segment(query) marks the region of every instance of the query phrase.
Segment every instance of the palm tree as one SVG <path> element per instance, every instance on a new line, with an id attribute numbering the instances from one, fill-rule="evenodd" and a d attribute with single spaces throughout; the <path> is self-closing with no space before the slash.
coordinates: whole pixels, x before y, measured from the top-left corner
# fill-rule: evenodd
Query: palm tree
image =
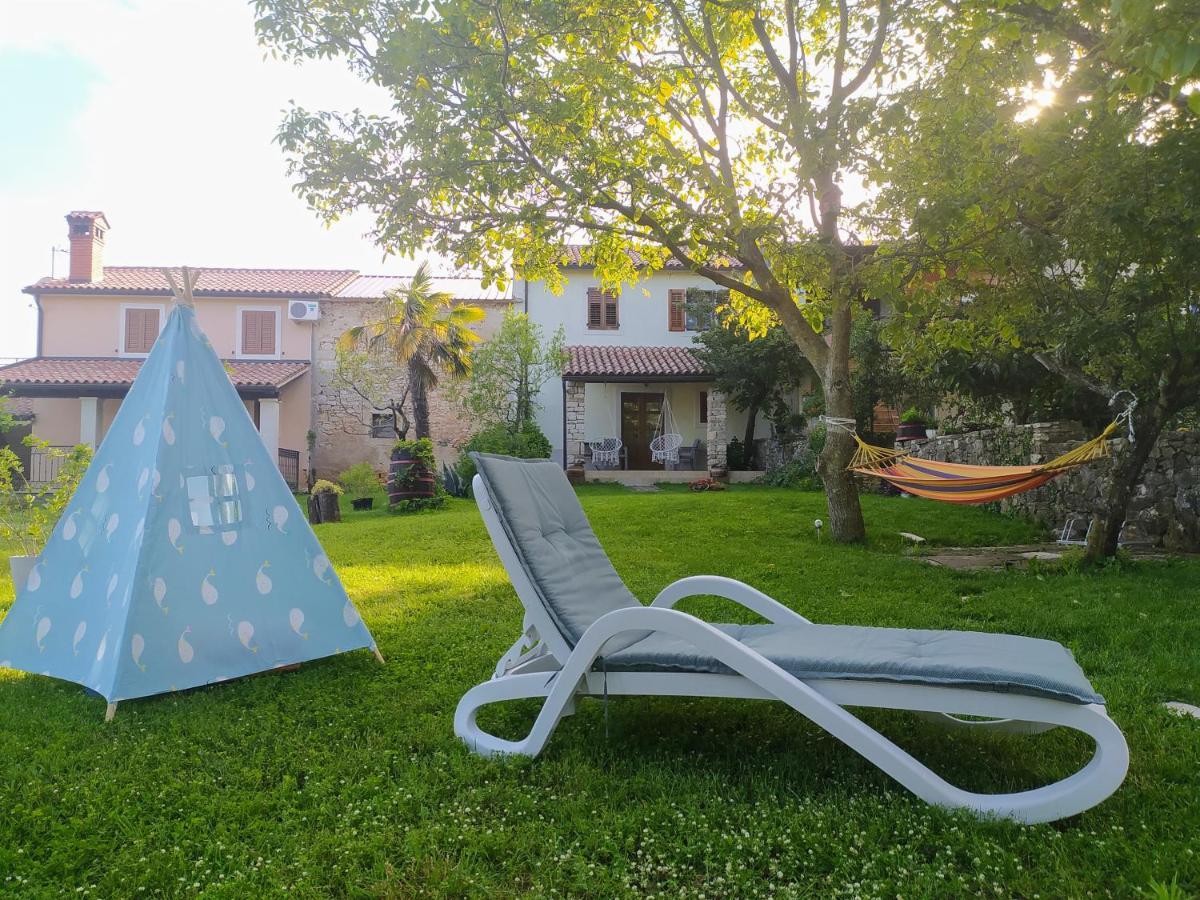
<path id="1" fill-rule="evenodd" d="M 365 346 L 369 354 L 385 353 L 406 370 L 408 383 L 406 392 L 410 399 L 417 439 L 430 436 L 429 413 L 429 395 L 443 375 L 460 378 L 470 374 L 472 348 L 480 338 L 470 327 L 486 315 L 480 307 L 456 302 L 452 294 L 435 290 L 427 264 L 423 262 L 406 287 L 387 293 L 375 319 L 347 330 L 338 341 L 338 349 L 349 350 Z M 397 436 L 407 438 L 407 427 Z"/>

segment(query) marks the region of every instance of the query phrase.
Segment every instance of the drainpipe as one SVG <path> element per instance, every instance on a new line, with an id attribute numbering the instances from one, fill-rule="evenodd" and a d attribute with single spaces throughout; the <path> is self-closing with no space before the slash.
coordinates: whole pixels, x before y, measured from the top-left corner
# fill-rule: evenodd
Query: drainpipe
<path id="1" fill-rule="evenodd" d="M 529 283 L 527 277 L 523 279 L 523 293 L 524 297 L 523 308 L 524 313 L 528 316 L 529 310 Z"/>
<path id="2" fill-rule="evenodd" d="M 36 351 L 35 355 L 39 357 L 42 356 L 43 344 L 43 309 L 40 303 L 40 294 L 35 292 L 33 295 L 35 306 L 37 313 L 36 342 Z"/>
<path id="3" fill-rule="evenodd" d="M 567 392 L 566 385 L 568 379 L 562 378 L 562 425 L 563 465 L 564 471 L 568 466 L 567 429 L 567 410 L 566 406 Z"/>

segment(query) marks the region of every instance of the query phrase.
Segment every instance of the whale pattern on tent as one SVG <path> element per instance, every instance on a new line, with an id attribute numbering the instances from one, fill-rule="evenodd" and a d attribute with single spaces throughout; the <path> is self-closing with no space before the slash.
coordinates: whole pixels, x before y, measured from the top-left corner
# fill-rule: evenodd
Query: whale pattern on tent
<path id="1" fill-rule="evenodd" d="M 86 473 L 0 627 L 0 665 L 80 683 L 110 700 L 110 716 L 116 701 L 204 685 L 375 644 L 269 454 L 221 362 L 198 325 L 190 300 L 189 272 L 184 271 L 186 301 L 176 304 Z"/>

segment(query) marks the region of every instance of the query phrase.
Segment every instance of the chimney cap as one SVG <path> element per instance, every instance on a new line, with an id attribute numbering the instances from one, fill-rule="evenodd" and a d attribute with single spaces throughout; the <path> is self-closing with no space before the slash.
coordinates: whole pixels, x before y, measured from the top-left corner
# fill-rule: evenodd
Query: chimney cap
<path id="1" fill-rule="evenodd" d="M 92 221 L 102 221 L 106 227 L 111 227 L 103 211 L 74 210 L 67 213 L 66 218 L 69 221 L 73 219 L 82 219 Z"/>

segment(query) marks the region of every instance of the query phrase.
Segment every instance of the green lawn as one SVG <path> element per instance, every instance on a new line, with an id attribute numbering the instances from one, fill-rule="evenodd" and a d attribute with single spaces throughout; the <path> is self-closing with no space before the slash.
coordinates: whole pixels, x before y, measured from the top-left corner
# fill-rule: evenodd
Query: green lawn
<path id="1" fill-rule="evenodd" d="M 1092 575 L 1066 571 L 958 574 L 904 556 L 897 530 L 915 531 L 938 545 L 1029 541 L 1029 527 L 988 513 L 913 500 L 865 498 L 871 545 L 847 549 L 816 540 L 811 522 L 825 514 L 821 495 L 746 487 L 721 494 L 633 494 L 611 489 L 583 489 L 583 501 L 617 568 L 644 602 L 675 577 L 709 571 L 749 581 L 817 621 L 1009 631 L 1059 640 L 1073 649 L 1129 740 L 1133 762 L 1125 785 L 1102 806 L 1066 822 L 1027 828 L 932 810 L 781 704 L 628 698 L 610 702 L 607 730 L 600 702 L 583 702 L 536 761 L 488 761 L 468 754 L 452 734 L 452 712 L 461 693 L 485 677 L 520 630 L 521 611 L 471 503 L 456 500 L 442 512 L 397 518 L 380 512 L 350 515 L 317 531 L 388 661 L 382 667 L 366 651 L 217 687 L 121 704 L 115 723 L 102 724 L 103 701 L 73 685 L 3 670 L 0 682 L 0 896 L 151 896 L 268 897 L 641 895 L 685 896 L 1132 896 L 1158 879 L 1200 892 L 1200 721 L 1175 718 L 1160 707 L 1164 699 L 1200 700 L 1200 561 L 1125 565 Z M 1090 752 L 1083 738 L 1071 733 L 1001 739 L 950 732 L 896 713 L 867 718 L 946 776 L 978 791 L 1030 786 L 1074 771 Z M 516 735 L 529 725 L 534 705 L 491 710 L 487 727 Z M 720 620 L 737 616 L 737 610 L 711 599 L 684 608 Z M 12 599 L 6 572 L 0 609 Z"/>

